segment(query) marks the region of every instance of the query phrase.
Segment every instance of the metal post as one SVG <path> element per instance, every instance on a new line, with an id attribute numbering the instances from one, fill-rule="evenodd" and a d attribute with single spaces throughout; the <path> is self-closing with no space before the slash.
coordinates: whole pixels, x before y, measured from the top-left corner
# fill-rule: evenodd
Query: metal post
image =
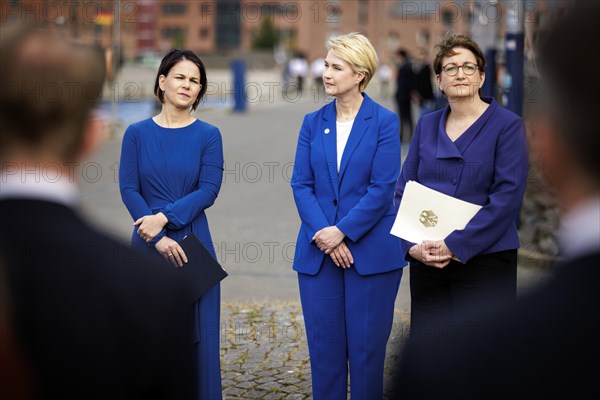
<path id="1" fill-rule="evenodd" d="M 114 1 L 113 4 L 112 36 L 112 41 L 111 45 L 112 49 L 112 65 L 111 63 L 112 71 L 112 78 L 113 84 L 119 85 L 116 79 L 116 75 L 118 70 L 120 57 L 120 1 Z M 117 103 L 120 99 L 116 98 L 111 103 L 111 128 L 110 132 L 111 138 L 116 138 L 117 114 Z M 118 89 L 115 93 L 119 93 Z"/>
<path id="2" fill-rule="evenodd" d="M 502 12 L 497 0 L 481 0 L 475 3 L 476 8 L 474 11 L 475 19 L 471 27 L 471 34 L 478 43 L 484 53 L 486 59 L 485 80 L 482 89 L 482 95 L 488 97 L 495 97 L 496 77 L 496 45 L 498 25 Z"/>
<path id="3" fill-rule="evenodd" d="M 524 5 L 523 0 L 516 0 L 510 4 L 507 11 L 506 26 L 506 69 L 510 77 L 511 84 L 505 94 L 507 99 L 507 108 L 517 114 L 522 115 L 523 105 L 524 62 Z"/>

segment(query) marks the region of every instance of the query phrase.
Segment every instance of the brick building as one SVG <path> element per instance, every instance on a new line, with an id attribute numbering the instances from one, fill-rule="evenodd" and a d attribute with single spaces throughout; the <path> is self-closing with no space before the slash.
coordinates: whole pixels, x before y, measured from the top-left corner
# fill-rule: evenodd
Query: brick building
<path id="1" fill-rule="evenodd" d="M 93 0 L 1 0 L 0 24 L 9 20 L 42 22 L 48 25 L 65 25 L 74 37 L 82 41 L 94 41 L 106 48 L 117 47 L 128 60 L 146 52 L 157 51 L 162 54 L 171 47 L 188 48 L 202 55 L 221 55 L 244 54 L 252 51 L 252 39 L 265 19 L 270 19 L 278 33 L 280 49 L 287 52 L 298 50 L 304 52 L 310 59 L 324 55 L 326 40 L 333 35 L 357 31 L 366 34 L 374 45 L 382 61 L 389 62 L 400 46 L 412 51 L 419 47 L 431 48 L 439 39 L 449 33 L 469 33 L 472 25 L 482 19 L 477 15 L 484 15 L 484 22 L 498 22 L 498 41 L 502 41 L 507 10 L 518 2 L 485 0 L 311 0 L 133 0 L 126 1 Z M 559 3 L 563 0 L 551 1 L 525 0 L 525 23 L 529 40 L 544 17 L 549 3 Z"/>

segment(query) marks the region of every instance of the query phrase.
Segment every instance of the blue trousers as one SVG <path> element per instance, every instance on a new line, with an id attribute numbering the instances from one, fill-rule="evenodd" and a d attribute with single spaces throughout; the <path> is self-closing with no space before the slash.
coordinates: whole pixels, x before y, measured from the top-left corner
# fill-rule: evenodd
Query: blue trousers
<path id="1" fill-rule="evenodd" d="M 335 266 L 329 257 L 326 257 L 319 271 L 315 276 L 298 273 L 300 294 L 307 336 L 311 365 L 313 400 L 330 400 L 347 399 L 348 383 L 348 369 L 350 373 L 350 390 L 352 399 L 381 399 L 383 395 L 383 377 L 386 345 L 393 325 L 394 304 L 402 274 L 402 269 L 385 273 L 365 276 L 359 275 L 354 267 L 346 269 Z"/>

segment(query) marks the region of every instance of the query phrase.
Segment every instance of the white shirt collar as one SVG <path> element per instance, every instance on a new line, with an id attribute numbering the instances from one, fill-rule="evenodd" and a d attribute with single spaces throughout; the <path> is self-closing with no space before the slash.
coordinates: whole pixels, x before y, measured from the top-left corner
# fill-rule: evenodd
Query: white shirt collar
<path id="1" fill-rule="evenodd" d="M 76 201 L 79 191 L 74 182 L 69 182 L 69 177 L 64 174 L 61 176 L 56 174 L 46 175 L 43 170 L 26 170 L 18 169 L 14 171 L 0 173 L 0 199 L 21 198 L 49 201 L 63 204 L 71 207 Z"/>
<path id="2" fill-rule="evenodd" d="M 600 250 L 600 196 L 596 196 L 586 201 L 564 216 L 562 220 L 559 232 L 559 240 L 562 253 L 565 258 L 571 259 Z"/>

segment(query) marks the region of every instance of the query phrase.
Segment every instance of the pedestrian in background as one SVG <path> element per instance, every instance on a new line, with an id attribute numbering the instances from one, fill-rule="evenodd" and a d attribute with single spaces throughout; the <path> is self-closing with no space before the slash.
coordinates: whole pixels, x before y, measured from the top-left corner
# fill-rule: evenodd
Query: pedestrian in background
<path id="1" fill-rule="evenodd" d="M 464 315 L 460 322 L 439 330 L 435 340 L 424 342 L 410 338 L 402 359 L 402 366 L 395 382 L 392 398 L 423 399 L 443 398 L 448 399 L 595 399 L 600 397 L 600 388 L 597 381 L 600 370 L 598 366 L 600 327 L 600 294 L 598 290 L 600 254 L 600 166 L 598 155 L 600 144 L 600 130 L 597 119 L 600 85 L 598 80 L 589 79 L 597 74 L 595 63 L 589 61 L 589 43 L 576 38 L 594 37 L 600 17 L 600 4 L 592 2 L 570 3 L 564 14 L 554 16 L 551 27 L 542 26 L 541 40 L 537 45 L 537 61 L 542 79 L 540 103 L 530 109 L 531 144 L 536 162 L 547 181 L 555 190 L 561 204 L 561 226 L 558 233 L 563 260 L 549 280 L 520 297 L 517 304 L 472 315 Z"/>
<path id="2" fill-rule="evenodd" d="M 389 89 L 390 83 L 392 79 L 393 73 L 392 68 L 386 63 L 382 63 L 378 69 L 378 75 L 380 87 L 380 93 L 381 97 L 387 99 L 389 95 Z"/>
<path id="3" fill-rule="evenodd" d="M 440 320 L 461 315 L 471 307 L 492 307 L 495 302 L 511 303 L 516 299 L 517 251 L 519 244 L 516 224 L 527 181 L 528 153 L 523 120 L 517 115 L 499 106 L 493 98 L 482 98 L 479 91 L 486 78 L 484 71 L 486 61 L 477 43 L 464 35 L 454 35 L 440 42 L 433 64 L 437 83 L 450 102 L 447 108 L 425 115 L 419 120 L 396 189 L 395 202 L 399 206 L 407 182 L 414 181 L 453 197 L 483 206 L 463 229 L 455 230 L 443 240 L 414 243 L 402 239 L 402 254 L 410 263 L 411 313 L 411 334 L 425 336 L 437 327 Z"/>
<path id="4" fill-rule="evenodd" d="M 314 87 L 317 92 L 321 94 L 324 89 L 322 76 L 325 68 L 324 65 L 325 60 L 321 57 L 316 57 L 312 62 L 310 67 L 311 73 L 311 77 L 313 81 Z"/>
<path id="5" fill-rule="evenodd" d="M 301 94 L 303 93 L 305 80 L 309 73 L 309 65 L 304 54 L 301 52 L 297 52 L 294 57 L 290 60 L 289 67 L 291 77 L 296 81 L 297 87 L 297 91 Z"/>
<path id="6" fill-rule="evenodd" d="M 221 134 L 218 128 L 193 117 L 190 113 L 196 109 L 207 89 L 207 78 L 205 68 L 200 59 L 191 51 L 173 49 L 166 54 L 161 63 L 155 81 L 155 93 L 162 104 L 162 111 L 157 115 L 129 126 L 124 134 L 120 164 L 120 187 L 122 199 L 134 221 L 131 246 L 135 250 L 171 264 L 176 267 L 183 267 L 188 257 L 178 243 L 188 234 L 195 233 L 210 253 L 216 257 L 205 211 L 215 202 L 221 186 L 223 170 L 223 155 Z M 221 399 L 221 387 L 219 331 L 220 321 L 220 285 L 218 284 L 197 301 L 194 306 L 194 341 L 198 368 L 196 377 L 199 391 L 199 399 Z"/>
<path id="7" fill-rule="evenodd" d="M 414 96 L 419 109 L 419 118 L 430 112 L 435 110 L 435 101 L 432 82 L 433 76 L 431 67 L 427 58 L 427 49 L 420 47 L 417 51 L 414 66 L 415 78 L 416 82 L 415 87 Z"/>
<path id="8" fill-rule="evenodd" d="M 301 221 L 293 267 L 298 273 L 299 287 L 311 361 L 313 398 L 318 399 L 343 399 L 347 397 L 349 368 L 351 398 L 381 399 L 383 395 L 383 374 L 386 345 L 392 326 L 395 300 L 405 262 L 400 254 L 400 241 L 389 233 L 394 221 L 393 188 L 399 173 L 400 151 L 398 116 L 376 103 L 364 92 L 377 67 L 377 54 L 365 35 L 353 33 L 336 37 L 329 41 L 323 76 L 326 94 L 335 97 L 334 101 L 305 117 L 300 131 L 291 186 Z"/>
<path id="9" fill-rule="evenodd" d="M 395 99 L 397 104 L 398 114 L 400 118 L 400 137 L 402 143 L 410 143 L 413 133 L 414 125 L 412 115 L 412 94 L 415 87 L 415 75 L 410 61 L 408 52 L 401 48 L 397 53 L 398 64 L 396 75 L 396 86 Z"/>

